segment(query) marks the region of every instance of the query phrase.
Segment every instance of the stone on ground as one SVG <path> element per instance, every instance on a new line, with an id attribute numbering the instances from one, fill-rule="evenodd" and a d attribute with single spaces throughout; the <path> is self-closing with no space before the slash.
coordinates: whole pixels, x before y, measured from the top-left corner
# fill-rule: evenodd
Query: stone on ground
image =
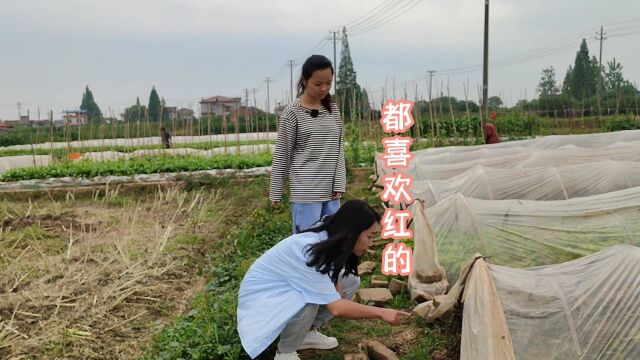
<path id="1" fill-rule="evenodd" d="M 363 302 L 372 302 L 377 305 L 381 305 L 391 301 L 393 297 L 389 290 L 385 288 L 371 288 L 367 289 L 359 289 L 357 293 L 359 299 Z"/>
<path id="2" fill-rule="evenodd" d="M 366 346 L 368 354 L 370 359 L 375 360 L 399 360 L 398 356 L 392 351 L 386 347 L 386 346 L 379 342 L 374 340 L 366 341 Z"/>
<path id="3" fill-rule="evenodd" d="M 392 295 L 396 295 L 401 293 L 403 290 L 407 288 L 407 283 L 403 281 L 396 279 L 392 279 L 389 285 L 389 289 Z"/>
<path id="4" fill-rule="evenodd" d="M 377 264 L 375 262 L 371 261 L 366 261 L 361 263 L 358 267 L 358 275 L 362 276 L 371 273 L 375 268 Z"/>

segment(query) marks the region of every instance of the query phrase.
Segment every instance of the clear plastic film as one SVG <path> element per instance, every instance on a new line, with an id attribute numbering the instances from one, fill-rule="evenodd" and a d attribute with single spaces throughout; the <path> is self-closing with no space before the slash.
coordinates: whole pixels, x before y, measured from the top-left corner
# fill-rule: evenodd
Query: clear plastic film
<path id="1" fill-rule="evenodd" d="M 640 359 L 640 264 L 640 248 L 624 245 L 618 245 L 592 255 L 561 264 L 528 269 L 516 269 L 491 265 L 490 270 L 508 325 L 517 359 L 560 359 Z"/>
<path id="2" fill-rule="evenodd" d="M 528 168 L 500 169 L 482 166 L 476 166 L 465 172 L 446 180 L 416 180 L 412 187 L 412 194 L 415 198 L 423 200 L 427 206 L 433 206 L 442 200 L 457 193 L 477 199 L 495 200 L 512 199 L 535 200 L 558 200 L 602 194 L 632 187 L 640 186 L 640 163 L 606 160 L 597 162 L 563 166 L 551 166 Z"/>
<path id="3" fill-rule="evenodd" d="M 459 281 L 454 285 L 447 298 L 427 319 L 433 320 L 452 310 L 459 298 L 464 304 L 461 343 L 461 360 L 476 360 L 516 359 L 521 360 L 585 360 L 608 359 L 636 359 L 640 358 L 640 248 L 627 245 L 616 245 L 600 252 L 571 261 L 559 264 L 521 269 L 488 264 L 482 259 L 470 262 Z"/>
<path id="4" fill-rule="evenodd" d="M 417 158 L 428 157 L 440 163 L 450 163 L 453 156 L 468 153 L 468 160 L 476 159 L 482 156 L 482 152 L 486 151 L 488 155 L 492 155 L 492 151 L 502 151 L 499 149 L 510 149 L 518 147 L 540 149 L 553 149 L 577 147 L 586 148 L 594 148 L 606 146 L 614 143 L 636 141 L 640 141 L 640 130 L 628 130 L 615 132 L 574 135 L 556 135 L 537 137 L 532 139 L 504 142 L 496 144 L 487 144 L 471 146 L 455 146 L 432 148 L 412 152 Z"/>
<path id="5" fill-rule="evenodd" d="M 453 156 L 445 164 L 433 164 L 430 157 L 419 157 L 415 156 L 408 169 L 404 170 L 405 175 L 411 176 L 416 180 L 445 180 L 464 173 L 477 166 L 482 166 L 503 169 L 532 168 L 537 167 L 574 165 L 604 161 L 608 160 L 613 161 L 640 162 L 640 141 L 620 142 L 597 148 L 546 149 L 521 149 L 510 154 L 500 154 L 459 161 Z M 394 173 L 395 169 L 385 167 L 381 157 L 377 153 L 375 166 L 378 177 L 376 185 L 382 185 L 381 176 Z"/>
<path id="6" fill-rule="evenodd" d="M 456 279 L 460 268 L 475 252 L 491 257 L 491 263 L 520 268 L 525 267 L 560 263 L 593 253 L 613 245 L 624 244 L 640 245 L 640 186 L 627 189 L 593 196 L 554 201 L 504 200 L 483 200 L 470 198 L 460 194 L 451 196 L 423 212 L 428 228 L 420 221 L 414 221 L 414 234 L 425 234 L 415 238 L 425 242 L 436 241 L 439 262 L 446 270 L 450 280 Z M 425 254 L 414 253 L 414 258 L 418 259 Z M 413 209 L 419 202 L 415 202 L 408 209 Z"/>

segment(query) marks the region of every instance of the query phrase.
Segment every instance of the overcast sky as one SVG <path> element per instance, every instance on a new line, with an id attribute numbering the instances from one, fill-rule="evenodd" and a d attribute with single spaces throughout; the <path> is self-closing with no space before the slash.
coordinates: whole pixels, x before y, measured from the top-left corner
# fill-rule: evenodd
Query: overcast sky
<path id="1" fill-rule="evenodd" d="M 105 115 L 118 114 L 138 97 L 146 104 L 153 85 L 169 105 L 197 108 L 199 99 L 215 95 L 244 96 L 244 89 L 255 89 L 258 107 L 266 107 L 266 76 L 276 79 L 271 85 L 271 104 L 287 100 L 290 71 L 284 66 L 290 58 L 302 63 L 311 50 L 333 57 L 331 43 L 320 41 L 330 32 L 348 24 L 350 48 L 359 83 L 369 89 L 376 102 L 380 101 L 385 83 L 388 97 L 392 97 L 395 78 L 395 98 L 403 97 L 406 86 L 410 100 L 414 98 L 418 84 L 418 97 L 426 97 L 426 70 L 434 70 L 433 91 L 447 91 L 447 79 L 452 96 L 464 98 L 464 84 L 468 79 L 471 89 L 469 97 L 477 102 L 481 71 L 484 0 L 377 0 L 363 1 L 243 0 L 229 1 L 205 0 L 1 0 L 0 5 L 0 119 L 16 119 L 18 114 L 17 102 L 21 102 L 23 115 L 28 108 L 35 119 L 38 105 L 43 113 L 52 109 L 58 119 L 61 110 L 79 108 L 84 88 L 87 84 Z M 590 54 L 598 54 L 598 44 L 594 35 L 602 24 L 609 37 L 604 43 L 603 63 L 614 57 L 623 64 L 625 77 L 640 84 L 640 3 L 636 0 L 536 0 L 493 0 L 491 4 L 490 41 L 490 60 L 499 62 L 490 68 L 489 95 L 500 95 L 509 106 L 521 98 L 534 96 L 542 68 L 554 66 L 560 83 L 584 36 L 588 41 Z M 376 13 L 369 17 L 374 9 L 390 10 L 390 14 Z M 299 75 L 300 67 L 294 67 L 294 78 Z"/>

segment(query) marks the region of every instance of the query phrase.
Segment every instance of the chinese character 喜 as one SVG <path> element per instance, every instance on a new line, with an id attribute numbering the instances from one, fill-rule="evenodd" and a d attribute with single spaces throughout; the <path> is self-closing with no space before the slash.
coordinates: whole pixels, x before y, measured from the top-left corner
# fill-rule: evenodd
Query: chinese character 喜
<path id="1" fill-rule="evenodd" d="M 413 141 L 410 137 L 402 137 L 397 136 L 383 139 L 382 142 L 384 149 L 382 156 L 385 166 L 391 168 L 395 167 L 400 168 L 408 168 L 409 162 L 413 157 L 409 149 Z"/>

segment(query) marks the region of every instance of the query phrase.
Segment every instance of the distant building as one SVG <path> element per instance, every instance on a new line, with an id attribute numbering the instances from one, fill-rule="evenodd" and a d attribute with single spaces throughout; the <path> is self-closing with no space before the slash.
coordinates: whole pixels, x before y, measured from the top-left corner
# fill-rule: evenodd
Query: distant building
<path id="1" fill-rule="evenodd" d="M 238 116 L 242 117 L 255 116 L 264 112 L 259 109 L 255 107 L 250 107 L 242 106 L 232 113 L 233 116 Z"/>
<path id="2" fill-rule="evenodd" d="M 282 105 L 278 104 L 275 108 L 274 111 L 277 117 L 280 117 L 282 113 L 286 107 L 286 105 Z"/>
<path id="3" fill-rule="evenodd" d="M 194 111 L 190 109 L 184 108 L 182 108 L 177 110 L 177 118 L 180 120 L 184 121 L 189 120 L 193 120 L 194 116 Z"/>
<path id="4" fill-rule="evenodd" d="M 169 120 L 173 120 L 177 118 L 177 107 L 169 107 L 165 106 L 163 109 L 163 113 L 166 114 L 166 115 Z"/>
<path id="5" fill-rule="evenodd" d="M 87 123 L 87 110 L 67 110 L 62 111 L 63 119 L 66 125 L 67 123 L 71 126 L 78 126 Z"/>
<path id="6" fill-rule="evenodd" d="M 201 109 L 200 112 L 201 116 L 222 115 L 228 114 L 239 109 L 241 105 L 241 97 L 233 97 L 233 98 L 218 96 L 220 95 L 200 100 L 200 105 Z"/>

